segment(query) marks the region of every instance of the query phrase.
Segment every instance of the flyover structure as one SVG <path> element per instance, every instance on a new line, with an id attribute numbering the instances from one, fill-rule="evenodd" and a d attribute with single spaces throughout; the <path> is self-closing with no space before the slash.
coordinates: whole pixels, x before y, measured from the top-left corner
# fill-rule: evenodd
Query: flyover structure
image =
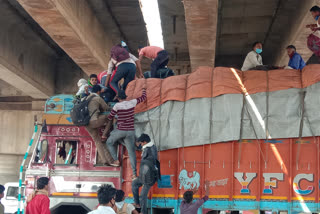
<path id="1" fill-rule="evenodd" d="M 1 135 L 0 146 L 0 183 L 17 180 L 18 167 L 32 133 L 32 126 L 35 114 L 40 120 L 43 109 L 44 101 L 49 97 L 58 93 L 74 93 L 77 89 L 77 81 L 81 78 L 86 78 L 93 73 L 98 73 L 106 69 L 110 56 L 110 48 L 122 40 L 126 41 L 131 52 L 136 55 L 138 46 L 148 44 L 147 30 L 139 0 L 0 0 L 0 131 Z M 289 43 L 294 45 L 306 61 L 311 56 L 311 52 L 306 48 L 306 38 L 310 32 L 304 25 L 315 22 L 308 11 L 314 5 L 320 5 L 320 0 L 196 0 L 158 0 L 164 44 L 164 48 L 170 53 L 170 61 L 169 66 L 179 75 L 192 72 L 199 66 L 231 66 L 239 69 L 253 42 L 260 41 L 264 43 L 263 54 L 263 59 L 266 64 L 286 65 L 288 59 L 285 48 Z M 143 61 L 144 70 L 148 69 L 150 61 Z"/>

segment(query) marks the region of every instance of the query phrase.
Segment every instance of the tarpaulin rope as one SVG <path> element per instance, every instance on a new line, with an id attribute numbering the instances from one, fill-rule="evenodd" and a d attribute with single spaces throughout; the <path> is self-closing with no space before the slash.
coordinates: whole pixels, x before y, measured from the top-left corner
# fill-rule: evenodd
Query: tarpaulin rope
<path id="1" fill-rule="evenodd" d="M 182 142 L 183 152 L 182 157 L 183 155 L 184 168 L 185 166 L 185 158 L 184 143 L 184 125 L 185 107 L 187 92 L 188 81 L 189 75 L 186 76 L 185 87 L 184 100 L 183 105 L 182 118 L 181 122 L 182 121 L 181 131 L 182 133 Z"/>
<path id="2" fill-rule="evenodd" d="M 267 141 L 270 137 L 268 128 L 269 120 L 269 73 L 270 72 L 266 71 L 266 118 L 265 127 L 266 139 Z M 270 145 L 266 144 L 266 160 L 268 163 L 268 156 L 269 146 Z"/>
<path id="3" fill-rule="evenodd" d="M 238 157 L 238 167 L 239 167 L 241 159 L 242 147 L 243 126 L 244 114 L 244 110 L 246 101 L 245 97 L 246 95 L 247 94 L 243 93 L 243 98 L 241 114 L 240 123 L 240 134 L 238 144 L 239 142 L 238 148 L 239 146 Z M 241 79 L 243 79 L 243 72 L 241 72 Z"/>
<path id="4" fill-rule="evenodd" d="M 210 100 L 211 98 L 210 103 L 210 110 L 209 125 L 210 123 L 209 128 L 209 132 L 210 148 L 209 164 L 209 168 L 211 167 L 212 155 L 212 141 L 213 141 L 212 137 L 212 133 L 213 117 L 213 89 L 214 73 L 214 69 L 212 69 L 211 76 L 211 93 Z"/>
<path id="5" fill-rule="evenodd" d="M 18 212 L 16 213 L 20 214 L 21 210 L 21 197 L 22 183 L 23 167 L 28 156 L 30 150 L 33 144 L 34 140 L 35 137 L 38 131 L 38 125 L 36 122 L 34 126 L 34 131 L 28 146 L 27 149 L 26 153 L 25 153 L 24 157 L 20 166 L 19 177 L 19 181 L 18 198 Z"/>

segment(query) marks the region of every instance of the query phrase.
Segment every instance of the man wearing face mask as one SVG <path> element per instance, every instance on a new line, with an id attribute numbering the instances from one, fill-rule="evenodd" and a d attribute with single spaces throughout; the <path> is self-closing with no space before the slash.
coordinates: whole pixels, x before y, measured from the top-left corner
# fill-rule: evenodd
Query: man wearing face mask
<path id="1" fill-rule="evenodd" d="M 253 50 L 248 53 L 244 61 L 243 65 L 241 69 L 242 71 L 246 71 L 254 68 L 258 66 L 262 66 L 263 65 L 262 58 L 260 54 L 262 53 L 262 43 L 260 42 L 255 42 L 254 44 L 253 42 L 252 48 Z"/>
<path id="2" fill-rule="evenodd" d="M 101 185 L 98 191 L 98 195 L 99 207 L 95 210 L 88 213 L 89 214 L 116 214 L 117 210 L 117 208 L 115 204 L 116 191 L 115 187 L 114 189 L 111 185 L 102 184 L 104 185 Z"/>

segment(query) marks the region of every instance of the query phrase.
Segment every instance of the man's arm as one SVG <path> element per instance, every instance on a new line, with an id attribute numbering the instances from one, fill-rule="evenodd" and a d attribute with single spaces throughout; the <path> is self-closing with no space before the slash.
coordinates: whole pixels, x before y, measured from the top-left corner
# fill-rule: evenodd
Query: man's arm
<path id="1" fill-rule="evenodd" d="M 294 69 L 299 69 L 299 61 L 300 59 L 298 55 L 297 54 L 293 56 L 291 60 L 290 60 L 288 65 Z"/>
<path id="2" fill-rule="evenodd" d="M 108 116 L 108 119 L 112 121 L 115 116 L 117 113 L 117 107 L 116 106 L 118 105 L 115 105 Z"/>
<path id="3" fill-rule="evenodd" d="M 248 56 L 249 63 L 250 62 L 253 66 L 254 67 L 255 67 L 259 65 L 261 65 L 258 60 L 257 55 L 251 52 Z"/>
<path id="4" fill-rule="evenodd" d="M 135 61 L 135 62 L 137 69 L 138 74 L 136 75 L 140 78 L 143 78 L 143 75 L 141 65 L 140 60 L 139 60 Z"/>
<path id="5" fill-rule="evenodd" d="M 140 97 L 135 100 L 137 100 L 137 104 L 138 104 L 146 100 L 147 96 L 146 95 L 146 89 L 143 89 L 142 93 L 142 97 L 141 95 Z"/>

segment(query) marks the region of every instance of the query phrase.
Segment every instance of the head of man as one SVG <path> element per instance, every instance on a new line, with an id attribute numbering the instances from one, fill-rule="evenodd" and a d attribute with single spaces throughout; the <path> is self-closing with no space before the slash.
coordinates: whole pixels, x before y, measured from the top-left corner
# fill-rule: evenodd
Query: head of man
<path id="1" fill-rule="evenodd" d="M 92 88 L 92 93 L 96 93 L 96 94 L 100 95 L 101 91 L 101 86 L 99 85 L 94 85 Z"/>
<path id="2" fill-rule="evenodd" d="M 320 7 L 316 6 L 313 6 L 310 10 L 311 13 L 313 17 L 317 22 L 320 16 Z"/>
<path id="3" fill-rule="evenodd" d="M 48 191 L 49 178 L 45 177 L 40 177 L 37 181 L 37 189 L 40 190 L 44 190 Z"/>
<path id="4" fill-rule="evenodd" d="M 90 82 L 92 86 L 97 85 L 98 81 L 97 75 L 96 74 L 92 74 L 89 76 Z"/>
<path id="5" fill-rule="evenodd" d="M 144 134 L 140 134 L 142 135 L 137 139 L 136 146 L 139 148 L 145 145 L 150 142 L 151 142 L 151 141 L 150 137 L 146 134 L 142 133 Z"/>
<path id="6" fill-rule="evenodd" d="M 0 199 L 4 197 L 4 195 L 5 187 L 2 185 L 0 185 Z"/>
<path id="7" fill-rule="evenodd" d="M 116 192 L 117 190 L 110 185 L 104 185 L 106 184 L 102 185 L 101 185 L 98 191 L 98 201 L 100 205 L 114 207 L 115 205 Z"/>
<path id="8" fill-rule="evenodd" d="M 125 91 L 120 89 L 118 92 L 117 97 L 120 103 L 121 102 L 123 101 L 126 100 L 127 96 L 125 92 Z"/>
<path id="9" fill-rule="evenodd" d="M 290 45 L 285 49 L 287 49 L 287 53 L 290 58 L 296 51 L 296 50 L 295 46 L 291 45 Z"/>
<path id="10" fill-rule="evenodd" d="M 125 195 L 124 197 L 125 194 L 124 191 L 120 190 L 117 190 L 116 192 L 116 196 L 115 201 L 117 202 L 121 202 L 125 199 Z"/>
<path id="11" fill-rule="evenodd" d="M 185 202 L 187 203 L 191 203 L 193 199 L 193 191 L 186 191 L 183 196 Z"/>
<path id="12" fill-rule="evenodd" d="M 258 41 L 257 41 L 253 43 L 252 47 L 255 52 L 259 54 L 262 53 L 262 43 Z"/>
<path id="13" fill-rule="evenodd" d="M 141 49 L 142 49 L 146 46 L 140 45 L 138 47 L 138 51 L 137 49 L 138 53 L 140 53 Z"/>

